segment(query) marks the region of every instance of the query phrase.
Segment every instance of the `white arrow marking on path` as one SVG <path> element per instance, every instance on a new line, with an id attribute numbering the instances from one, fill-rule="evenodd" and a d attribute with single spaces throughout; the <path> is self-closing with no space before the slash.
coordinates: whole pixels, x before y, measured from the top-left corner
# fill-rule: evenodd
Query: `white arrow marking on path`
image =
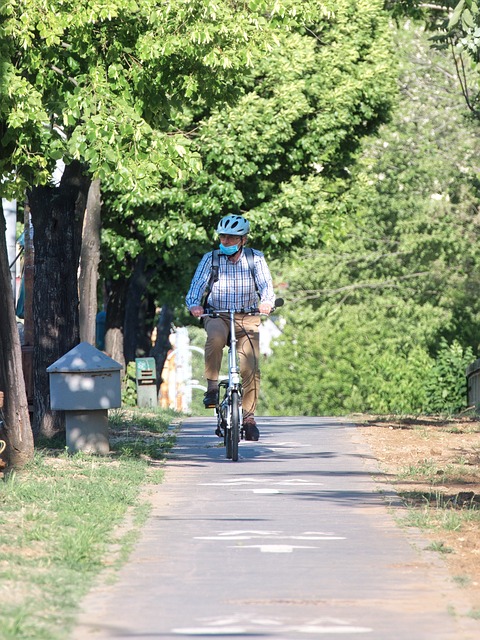
<path id="1" fill-rule="evenodd" d="M 297 632 L 308 634 L 351 634 L 370 633 L 374 630 L 372 628 L 351 626 L 307 626 L 291 627 L 287 630 Z"/>
<path id="2" fill-rule="evenodd" d="M 258 489 L 245 489 L 241 491 L 248 491 L 252 492 L 256 494 L 278 494 L 281 492 L 277 489 L 270 489 L 266 488 L 262 489 Z"/>
<path id="3" fill-rule="evenodd" d="M 230 548 L 245 549 L 259 549 L 263 553 L 291 553 L 295 550 L 300 549 L 315 549 L 318 547 L 310 546 L 304 546 L 282 545 L 247 545 L 239 547 L 240 546 Z"/>
<path id="4" fill-rule="evenodd" d="M 221 532 L 213 536 L 197 536 L 193 539 L 204 540 L 223 540 L 227 541 L 238 540 L 246 540 L 258 538 L 263 538 L 267 537 L 279 539 L 294 540 L 317 540 L 321 541 L 338 540 L 345 540 L 346 536 L 339 536 L 335 535 L 331 532 L 307 532 L 297 535 L 284 535 L 283 532 L 274 531 L 237 530 L 239 531 Z"/>
<path id="5" fill-rule="evenodd" d="M 268 537 L 277 537 L 282 533 L 277 531 L 257 531 L 248 530 L 242 531 L 221 532 L 214 536 L 198 536 L 193 539 L 210 540 L 241 540 L 257 538 Z"/>
<path id="6" fill-rule="evenodd" d="M 246 614 L 238 614 L 233 616 L 214 618 L 207 618 L 199 619 L 199 623 L 207 626 L 173 629 L 172 632 L 178 635 L 192 635 L 196 636 L 203 635 L 208 636 L 253 634 L 256 628 L 268 628 L 275 633 L 282 632 L 293 632 L 305 634 L 329 635 L 348 635 L 373 632 L 373 628 L 362 627 L 349 624 L 347 621 L 328 617 L 323 618 L 311 619 L 303 624 L 293 623 L 292 619 L 251 618 Z"/>
<path id="7" fill-rule="evenodd" d="M 194 636 L 234 636 L 243 635 L 249 633 L 248 629 L 243 627 L 219 627 L 215 628 L 209 627 L 200 627 L 196 628 L 184 628 L 172 629 L 172 633 L 177 635 Z M 356 634 L 371 633 L 373 629 L 364 627 L 344 626 L 321 627 L 319 626 L 306 626 L 302 627 L 291 627 L 284 630 L 308 634 L 322 634 L 339 635 Z"/>
<path id="8" fill-rule="evenodd" d="M 219 533 L 220 536 L 242 535 L 247 534 L 252 534 L 256 536 L 278 536 L 283 532 L 277 531 L 253 530 L 234 530 L 232 531 L 228 531 Z"/>
<path id="9" fill-rule="evenodd" d="M 279 480 L 272 478 L 250 478 L 229 478 L 218 482 L 204 483 L 200 483 L 200 486 L 229 486 L 234 487 L 246 484 L 264 484 L 269 483 L 275 485 L 313 486 L 324 486 L 324 483 L 320 482 L 314 482 L 300 478 L 293 478 L 286 480 Z"/>
<path id="10" fill-rule="evenodd" d="M 332 532 L 307 531 L 299 535 L 292 535 L 288 538 L 295 539 L 310 539 L 314 540 L 321 539 L 319 540 L 328 539 L 346 539 L 345 537 L 341 537 L 336 535 Z"/>
<path id="11" fill-rule="evenodd" d="M 197 636 L 232 635 L 242 635 L 248 632 L 246 628 L 238 627 L 230 627 L 218 628 L 206 627 L 202 628 L 200 627 L 198 628 L 181 628 L 172 630 L 173 633 L 179 635 Z"/>
<path id="12" fill-rule="evenodd" d="M 229 486 L 236 485 L 256 483 L 262 483 L 266 480 L 259 478 L 232 478 L 234 479 L 229 478 L 222 481 L 217 482 L 205 483 L 201 483 L 200 486 L 214 486 L 231 485 Z"/>

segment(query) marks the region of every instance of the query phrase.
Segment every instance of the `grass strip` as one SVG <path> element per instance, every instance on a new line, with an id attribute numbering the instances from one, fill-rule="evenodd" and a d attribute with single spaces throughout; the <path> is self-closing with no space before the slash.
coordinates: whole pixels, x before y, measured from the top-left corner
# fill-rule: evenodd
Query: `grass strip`
<path id="1" fill-rule="evenodd" d="M 38 447 L 31 463 L 19 473 L 10 473 L 0 485 L 0 637 L 4 640 L 16 639 L 59 640 L 67 639 L 74 624 L 79 602 L 92 585 L 94 578 L 105 568 L 118 568 L 127 557 L 148 514 L 149 505 L 139 498 L 143 485 L 162 482 L 164 456 L 175 442 L 175 413 L 161 410 L 152 411 L 130 410 L 110 413 L 110 455 L 102 456 L 79 453 L 70 456 L 64 448 Z"/>

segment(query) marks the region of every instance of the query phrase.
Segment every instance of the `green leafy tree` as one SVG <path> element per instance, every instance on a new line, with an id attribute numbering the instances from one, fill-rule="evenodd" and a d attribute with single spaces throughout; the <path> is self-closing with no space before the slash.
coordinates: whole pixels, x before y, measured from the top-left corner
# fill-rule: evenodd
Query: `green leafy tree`
<path id="1" fill-rule="evenodd" d="M 161 186 L 164 175 L 174 176 L 196 165 L 198 159 L 187 153 L 188 139 L 181 130 L 172 127 L 169 118 L 172 106 L 199 101 L 212 104 L 233 92 L 235 75 L 248 64 L 253 51 L 273 44 L 267 30 L 281 14 L 296 6 L 291 2 L 277 3 L 277 11 L 265 16 L 270 3 L 259 0 L 237 7 L 235 3 L 192 0 L 161 3 L 151 0 L 110 0 L 106 3 L 89 2 L 80 10 L 74 2 L 53 2 L 46 5 L 40 0 L 7 1 L 2 4 L 2 38 L 3 97 L 0 115 L 4 125 L 2 170 L 17 167 L 17 171 L 4 186 L 4 190 L 27 189 L 36 184 L 48 183 L 55 161 L 76 159 L 88 166 L 89 173 L 103 180 L 107 179 L 117 190 L 140 198 Z"/>
<path id="2" fill-rule="evenodd" d="M 191 103 L 209 106 L 236 94 L 235 77 L 249 64 L 252 53 L 273 46 L 275 26 L 288 21 L 298 6 L 289 0 L 273 3 L 256 0 L 239 5 L 228 0 L 176 0 L 166 3 L 150 0 L 112 0 L 79 4 L 63 0 L 46 3 L 41 0 L 5 0 L 0 9 L 0 108 L 2 196 L 22 195 L 28 189 L 35 233 L 36 270 L 35 275 L 35 384 L 34 431 L 49 434 L 61 427 L 58 413 L 54 418 L 47 410 L 48 383 L 44 367 L 78 342 L 78 299 L 76 281 L 84 207 L 91 178 L 102 180 L 108 188 L 124 194 L 124 202 L 148 197 L 161 189 L 167 179 L 199 169 L 198 155 L 189 151 L 189 137 L 172 122 L 171 112 Z M 53 187 L 49 181 L 56 162 L 62 158 L 68 167 L 59 187 Z M 61 254 L 64 240 L 69 261 Z"/>
<path id="3" fill-rule="evenodd" d="M 332 239 L 321 251 L 300 255 L 295 262 L 287 261 L 280 276 L 288 285 L 288 295 L 296 306 L 292 313 L 287 312 L 287 332 L 264 369 L 267 411 L 273 406 L 302 405 L 304 412 L 344 413 L 349 411 L 412 412 L 433 410 L 430 401 L 432 376 L 435 381 L 445 350 L 454 349 L 456 339 L 467 358 L 478 351 L 478 328 L 480 308 L 477 303 L 479 214 L 477 201 L 478 125 L 466 115 L 451 62 L 442 52 L 432 51 L 426 38 L 411 26 L 398 32 L 401 69 L 399 106 L 390 124 L 383 126 L 377 139 L 365 141 L 363 156 L 355 171 L 352 187 L 344 200 L 352 213 L 351 226 L 345 227 L 343 236 Z M 450 410 L 460 396 L 454 389 L 464 384 L 464 369 L 450 367 L 459 382 L 450 389 L 457 400 L 452 404 L 447 393 L 442 408 L 437 401 L 434 410 Z M 297 343 L 293 365 L 287 364 L 290 341 Z M 280 395 L 279 405 L 269 403 L 271 393 Z M 304 384 L 311 388 L 307 396 L 300 391 Z M 450 377 L 441 392 L 452 383 Z"/>
<path id="4" fill-rule="evenodd" d="M 288 32 L 278 33 L 279 46 L 253 56 L 251 70 L 237 79 L 239 98 L 235 103 L 217 107 L 206 113 L 195 105 L 176 113 L 178 127 L 192 130 L 190 149 L 201 157 L 202 167 L 198 173 L 169 181 L 159 197 L 156 193 L 132 206 L 127 205 L 124 195 L 114 191 L 105 193 L 106 213 L 104 220 L 105 277 L 114 272 L 118 289 L 127 289 L 124 282 L 142 260 L 145 277 L 145 296 L 154 295 L 156 305 L 183 307 L 184 295 L 198 259 L 214 242 L 213 230 L 219 218 L 229 212 L 245 212 L 253 223 L 252 242 L 270 255 L 282 255 L 297 246 L 315 246 L 339 232 L 348 213 L 342 194 L 349 189 L 351 178 L 350 168 L 355 162 L 362 137 L 374 131 L 388 116 L 396 91 L 390 26 L 379 2 L 342 2 L 333 3 L 329 14 L 319 2 L 308 23 L 302 15 Z"/>

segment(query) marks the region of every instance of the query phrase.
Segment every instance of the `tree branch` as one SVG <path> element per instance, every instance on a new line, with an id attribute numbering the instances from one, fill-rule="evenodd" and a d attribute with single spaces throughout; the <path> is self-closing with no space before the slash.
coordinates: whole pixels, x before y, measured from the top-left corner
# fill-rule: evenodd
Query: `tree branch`
<path id="1" fill-rule="evenodd" d="M 76 79 L 70 76 L 66 76 L 65 72 L 61 69 L 60 68 L 55 66 L 56 65 L 51 65 L 51 69 L 58 74 L 68 78 L 75 86 L 79 86 L 79 84 L 76 80 Z"/>
<path id="2" fill-rule="evenodd" d="M 315 290 L 306 290 L 302 292 L 308 295 L 299 295 L 291 301 L 295 302 L 317 299 L 323 297 L 334 295 L 344 292 L 351 291 L 358 289 L 377 289 L 387 287 L 399 287 L 399 281 L 426 276 L 431 274 L 430 270 L 406 275 L 390 280 L 386 280 L 382 282 L 364 283 L 357 283 L 333 289 Z"/>
<path id="3" fill-rule="evenodd" d="M 428 3 L 422 3 L 419 8 L 426 9 L 437 11 L 451 12 L 451 7 L 444 5 L 440 5 Z"/>
<path id="4" fill-rule="evenodd" d="M 461 54 L 457 57 L 454 48 L 453 41 L 450 37 L 450 45 L 457 75 L 466 104 L 470 111 L 474 114 L 476 118 L 480 118 L 480 111 L 475 108 L 470 99 L 468 88 L 468 84 L 466 72 L 464 63 L 463 58 Z"/>

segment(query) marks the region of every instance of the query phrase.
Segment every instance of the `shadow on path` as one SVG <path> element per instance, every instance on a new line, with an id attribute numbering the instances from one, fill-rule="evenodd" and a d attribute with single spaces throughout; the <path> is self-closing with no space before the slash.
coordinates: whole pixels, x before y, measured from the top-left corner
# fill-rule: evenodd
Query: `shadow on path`
<path id="1" fill-rule="evenodd" d="M 368 447 L 361 441 L 354 426 L 337 418 L 259 418 L 260 442 L 240 442 L 238 462 L 229 461 L 214 431 L 213 419 L 187 419 L 179 432 L 177 445 L 167 459 L 165 480 L 150 496 L 154 507 L 141 539 L 115 585 L 98 586 L 83 602 L 83 612 L 72 640 L 119 638 L 241 638 L 279 640 L 297 640 L 359 636 L 372 640 L 473 640 L 479 637 L 480 623 L 450 614 L 464 612 L 466 606 L 436 555 L 424 551 L 420 537 L 413 543 L 396 527 L 371 476 L 379 473 Z"/>

